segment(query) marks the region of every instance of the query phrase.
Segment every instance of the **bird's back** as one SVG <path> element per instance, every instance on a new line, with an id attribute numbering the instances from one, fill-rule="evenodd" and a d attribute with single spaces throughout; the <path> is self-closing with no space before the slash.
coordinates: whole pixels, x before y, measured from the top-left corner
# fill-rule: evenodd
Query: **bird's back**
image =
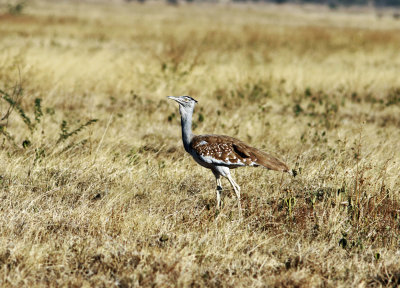
<path id="1" fill-rule="evenodd" d="M 194 158 L 198 161 L 203 161 L 205 166 L 209 165 L 224 166 L 231 168 L 236 168 L 242 166 L 255 166 L 253 167 L 261 166 L 273 170 L 288 172 L 289 168 L 286 164 L 273 156 L 266 153 L 256 148 L 250 146 L 235 138 L 223 135 L 199 135 L 193 137 L 190 145 L 190 149 Z"/>

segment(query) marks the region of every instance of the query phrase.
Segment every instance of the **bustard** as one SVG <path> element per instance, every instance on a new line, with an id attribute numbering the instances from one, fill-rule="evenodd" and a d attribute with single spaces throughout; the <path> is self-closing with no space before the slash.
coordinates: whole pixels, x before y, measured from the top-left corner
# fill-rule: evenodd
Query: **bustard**
<path id="1" fill-rule="evenodd" d="M 168 96 L 167 98 L 174 100 L 179 103 L 179 110 L 181 117 L 182 138 L 184 147 L 187 152 L 192 155 L 195 161 L 202 166 L 211 170 L 216 178 L 217 192 L 217 209 L 221 208 L 221 198 L 220 194 L 222 190 L 222 186 L 220 177 L 222 176 L 228 179 L 234 190 L 237 197 L 239 212 L 241 214 L 240 193 L 240 186 L 235 182 L 230 173 L 230 169 L 246 166 L 251 166 L 256 167 L 261 166 L 271 170 L 281 171 L 291 173 L 289 167 L 284 163 L 278 159 L 266 153 L 248 145 L 241 141 L 232 137 L 221 135 L 192 135 L 192 117 L 195 105 L 198 101 L 189 96 L 182 96 L 178 97 Z"/>

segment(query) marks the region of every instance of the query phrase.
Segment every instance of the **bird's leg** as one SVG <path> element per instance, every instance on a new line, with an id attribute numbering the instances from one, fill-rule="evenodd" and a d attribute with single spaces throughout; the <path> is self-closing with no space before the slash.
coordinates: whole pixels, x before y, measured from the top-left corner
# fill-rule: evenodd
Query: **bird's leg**
<path id="1" fill-rule="evenodd" d="M 227 178 L 231 184 L 234 190 L 237 197 L 238 203 L 239 214 L 241 217 L 241 212 L 242 208 L 241 210 L 240 195 L 240 189 L 239 185 L 235 182 L 230 174 L 226 176 L 228 177 Z"/>
<path id="2" fill-rule="evenodd" d="M 215 174 L 217 187 L 216 191 L 217 199 L 217 209 L 220 209 L 221 207 L 221 196 L 222 186 L 220 176 L 219 174 Z"/>

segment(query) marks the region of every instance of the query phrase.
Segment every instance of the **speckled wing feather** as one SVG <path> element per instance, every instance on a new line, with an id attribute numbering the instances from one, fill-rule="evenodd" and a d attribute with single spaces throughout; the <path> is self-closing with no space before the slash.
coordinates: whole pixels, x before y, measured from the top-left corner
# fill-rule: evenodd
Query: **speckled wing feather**
<path id="1" fill-rule="evenodd" d="M 193 137 L 193 138 L 190 144 L 191 149 L 196 153 L 200 160 L 210 164 L 226 166 L 233 168 L 244 166 L 262 166 L 268 169 L 287 172 L 289 169 L 287 165 L 278 159 L 266 153 L 248 145 L 237 139 L 232 137 L 221 135 L 201 135 Z"/>

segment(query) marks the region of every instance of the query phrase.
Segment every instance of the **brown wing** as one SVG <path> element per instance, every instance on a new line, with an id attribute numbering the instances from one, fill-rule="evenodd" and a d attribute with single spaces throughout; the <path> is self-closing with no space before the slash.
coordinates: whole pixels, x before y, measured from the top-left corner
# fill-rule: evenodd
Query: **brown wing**
<path id="1" fill-rule="evenodd" d="M 289 169 L 287 165 L 278 159 L 266 153 L 248 145 L 237 139 L 232 137 L 221 135 L 202 135 L 193 137 L 191 144 L 191 148 L 197 155 L 204 162 L 216 165 L 221 165 L 230 167 L 249 166 L 262 166 L 268 169 L 287 172 Z"/>

